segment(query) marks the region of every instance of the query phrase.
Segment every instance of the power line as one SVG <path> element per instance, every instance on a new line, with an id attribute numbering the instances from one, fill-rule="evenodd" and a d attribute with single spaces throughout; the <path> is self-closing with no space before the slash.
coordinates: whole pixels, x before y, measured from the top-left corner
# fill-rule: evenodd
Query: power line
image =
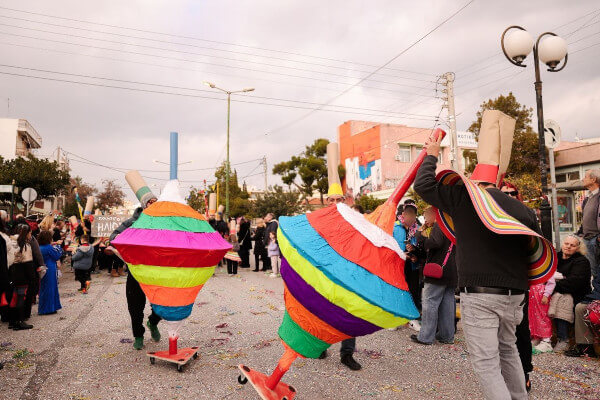
<path id="1" fill-rule="evenodd" d="M 5 7 L 0 7 L 2 9 L 15 12 L 52 18 L 75 22 L 126 30 L 143 33 L 147 33 L 164 36 L 205 42 L 238 47 L 272 52 L 330 61 L 338 62 L 346 64 L 351 64 L 369 67 L 376 67 L 376 65 L 367 64 L 332 58 L 319 56 L 302 54 L 294 52 L 282 50 L 277 50 L 253 46 L 243 45 L 227 42 L 212 40 L 189 36 L 165 33 L 156 31 L 146 30 L 122 26 L 95 22 L 46 14 L 28 11 Z M 386 69 L 426 76 L 436 76 L 433 74 L 429 74 L 421 72 L 404 70 L 395 68 L 386 68 Z"/>
<path id="2" fill-rule="evenodd" d="M 348 68 L 288 59 L 227 50 L 178 42 L 174 42 L 110 32 L 50 23 L 9 16 L 0 15 L 0 18 L 10 19 L 57 27 L 111 35 L 115 36 L 181 46 L 217 51 L 228 52 L 256 57 L 269 58 L 290 62 L 306 64 L 330 68 L 339 69 L 352 72 L 370 72 L 364 70 Z M 306 69 L 249 60 L 212 55 L 184 52 L 176 50 L 159 48 L 122 42 L 112 41 L 99 38 L 76 36 L 75 37 L 121 44 L 183 53 L 186 54 L 191 54 L 239 62 L 243 62 L 276 67 L 327 74 L 337 76 L 341 75 L 320 71 L 310 70 Z M 58 32 L 41 30 L 19 26 L 4 24 L 0 25 L 5 26 L 67 36 L 72 36 L 74 35 Z M 414 78 L 395 75 L 383 74 L 378 75 L 407 80 L 422 82 L 433 83 L 431 80 Z"/>
<path id="3" fill-rule="evenodd" d="M 180 61 L 226 68 L 243 70 L 253 72 L 277 75 L 293 78 L 297 78 L 336 84 L 347 85 L 347 83 L 335 81 L 319 78 L 268 71 L 258 69 L 227 65 L 225 64 L 219 64 L 182 58 L 176 58 L 140 52 L 91 45 L 59 40 L 49 39 L 0 31 L 0 34 L 50 42 L 90 48 L 94 49 L 111 51 L 119 53 L 123 53 L 150 57 L 175 61 Z M 380 90 L 388 92 L 411 95 L 416 93 L 410 92 L 402 92 L 397 90 L 380 88 L 375 86 L 361 85 L 361 87 Z M 420 96 L 427 96 L 420 94 L 416 94 Z M 362 83 L 363 79 L 358 83 Z"/>
<path id="4" fill-rule="evenodd" d="M 328 100 L 323 106 L 320 106 L 297 118 L 275 129 L 270 131 L 270 133 L 275 133 L 291 126 L 303 120 L 317 111 L 321 110 L 324 106 L 329 104 L 336 100 L 378 72 L 392 63 L 408 51 L 430 35 L 475 1 L 471 0 L 458 10 L 449 16 L 418 39 L 389 60 L 381 66 L 352 85 L 347 88 L 337 95 Z"/>

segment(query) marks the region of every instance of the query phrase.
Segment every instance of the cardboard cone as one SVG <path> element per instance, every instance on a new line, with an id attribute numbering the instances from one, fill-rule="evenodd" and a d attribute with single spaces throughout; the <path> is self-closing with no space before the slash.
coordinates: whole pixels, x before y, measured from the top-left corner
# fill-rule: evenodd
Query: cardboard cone
<path id="1" fill-rule="evenodd" d="M 130 170 L 125 176 L 126 180 L 138 199 L 143 207 L 145 208 L 149 200 L 153 198 L 157 198 L 150 190 L 142 176 L 135 170 Z"/>
<path id="2" fill-rule="evenodd" d="M 216 212 L 216 206 L 217 200 L 216 193 L 210 193 L 209 196 L 209 205 L 208 209 L 209 213 L 210 216 L 214 216 Z"/>
<path id="3" fill-rule="evenodd" d="M 338 144 L 334 142 L 330 142 L 327 146 L 327 158 L 328 180 L 329 185 L 328 194 L 328 198 L 339 198 L 344 196 L 343 193 L 338 171 L 339 161 L 339 149 Z"/>
<path id="4" fill-rule="evenodd" d="M 88 196 L 87 199 L 85 208 L 84 215 L 91 215 L 93 210 L 94 202 L 95 199 L 94 196 Z"/>

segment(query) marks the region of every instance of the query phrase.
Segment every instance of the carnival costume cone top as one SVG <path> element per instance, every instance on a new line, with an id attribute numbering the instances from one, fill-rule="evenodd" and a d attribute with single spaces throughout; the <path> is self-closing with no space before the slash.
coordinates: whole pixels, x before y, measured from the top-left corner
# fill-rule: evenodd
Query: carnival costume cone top
<path id="1" fill-rule="evenodd" d="M 417 170 L 425 156 L 423 152 L 385 205 L 385 210 L 392 208 L 391 221 L 380 219 L 375 224 L 343 203 L 334 204 L 306 215 L 279 218 L 278 243 L 282 254 L 281 273 L 284 283 L 285 312 L 278 332 L 286 351 L 270 378 L 241 364 L 240 369 L 264 399 L 279 398 L 284 395 L 291 400 L 296 390 L 279 381 L 296 357 L 316 358 L 333 344 L 346 339 L 370 334 L 385 328 L 394 328 L 420 316 L 412 300 L 404 275 L 405 255 L 387 228 L 392 225 L 398 203 L 414 179 Z M 343 197 L 337 170 L 339 157 L 331 157 L 337 150 L 337 144 L 329 144 L 328 149 L 329 197 Z M 382 209 L 375 210 L 377 215 L 387 215 Z M 436 134 L 444 135 L 440 129 Z"/>
<path id="2" fill-rule="evenodd" d="M 530 237 L 529 257 L 529 284 L 532 285 L 546 282 L 556 272 L 557 262 L 556 252 L 551 242 L 524 225 L 504 211 L 487 191 L 479 187 L 477 183 L 489 183 L 499 186 L 506 172 L 510 159 L 516 120 L 499 111 L 495 110 L 485 110 L 482 117 L 477 153 L 478 163 L 470 179 L 463 176 L 454 171 L 446 170 L 438 173 L 436 178 L 440 184 L 447 185 L 461 184 L 465 185 L 475 209 L 483 224 L 494 233 L 512 235 L 525 235 Z M 450 215 L 437 209 L 437 218 L 441 229 L 452 242 L 456 243 L 453 221 Z"/>
<path id="3" fill-rule="evenodd" d="M 127 181 L 143 208 L 146 208 L 148 202 L 152 199 L 158 198 L 153 194 L 141 175 L 135 170 L 130 170 L 125 176 L 126 181 Z"/>
<path id="4" fill-rule="evenodd" d="M 327 159 L 328 181 L 328 198 L 343 198 L 343 192 L 339 175 L 338 171 L 339 161 L 339 148 L 337 143 L 332 142 L 327 145 Z"/>

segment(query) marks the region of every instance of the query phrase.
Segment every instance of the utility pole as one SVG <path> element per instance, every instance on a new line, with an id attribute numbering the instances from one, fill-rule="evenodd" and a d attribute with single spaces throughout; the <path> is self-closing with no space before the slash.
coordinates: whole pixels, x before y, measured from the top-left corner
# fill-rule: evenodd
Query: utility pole
<path id="1" fill-rule="evenodd" d="M 268 190 L 267 173 L 267 161 L 266 154 L 263 158 L 263 166 L 264 178 L 265 190 L 265 194 Z"/>
<path id="2" fill-rule="evenodd" d="M 444 80 L 443 85 L 447 87 L 441 91 L 447 95 L 441 99 L 446 100 L 444 105 L 448 110 L 448 123 L 451 131 L 450 140 L 451 146 L 450 150 L 451 168 L 457 172 L 461 172 L 461 167 L 459 162 L 457 132 L 456 129 L 456 120 L 454 100 L 453 84 L 455 79 L 455 74 L 452 72 L 448 72 L 443 75 Z"/>

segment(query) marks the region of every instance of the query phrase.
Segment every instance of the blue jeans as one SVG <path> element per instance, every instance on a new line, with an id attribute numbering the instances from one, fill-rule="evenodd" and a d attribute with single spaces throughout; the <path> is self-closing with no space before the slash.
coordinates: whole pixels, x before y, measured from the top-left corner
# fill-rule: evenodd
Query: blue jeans
<path id="1" fill-rule="evenodd" d="M 456 305 L 454 295 L 454 287 L 451 287 L 429 283 L 425 283 L 422 300 L 422 307 L 421 328 L 418 337 L 419 341 L 427 343 L 433 343 L 436 338 L 441 341 L 446 342 L 454 342 L 455 327 Z"/>
<path id="2" fill-rule="evenodd" d="M 597 273 L 598 273 L 599 261 L 597 257 L 597 252 L 599 244 L 596 237 L 589 239 L 583 239 L 584 242 L 587 248 L 587 252 L 586 256 L 590 263 L 592 277 L 595 278 Z"/>
<path id="3" fill-rule="evenodd" d="M 569 328 L 571 327 L 571 323 L 567 321 L 560 319 L 554 319 L 555 324 L 556 328 L 556 335 L 559 340 L 564 341 L 569 339 Z"/>

